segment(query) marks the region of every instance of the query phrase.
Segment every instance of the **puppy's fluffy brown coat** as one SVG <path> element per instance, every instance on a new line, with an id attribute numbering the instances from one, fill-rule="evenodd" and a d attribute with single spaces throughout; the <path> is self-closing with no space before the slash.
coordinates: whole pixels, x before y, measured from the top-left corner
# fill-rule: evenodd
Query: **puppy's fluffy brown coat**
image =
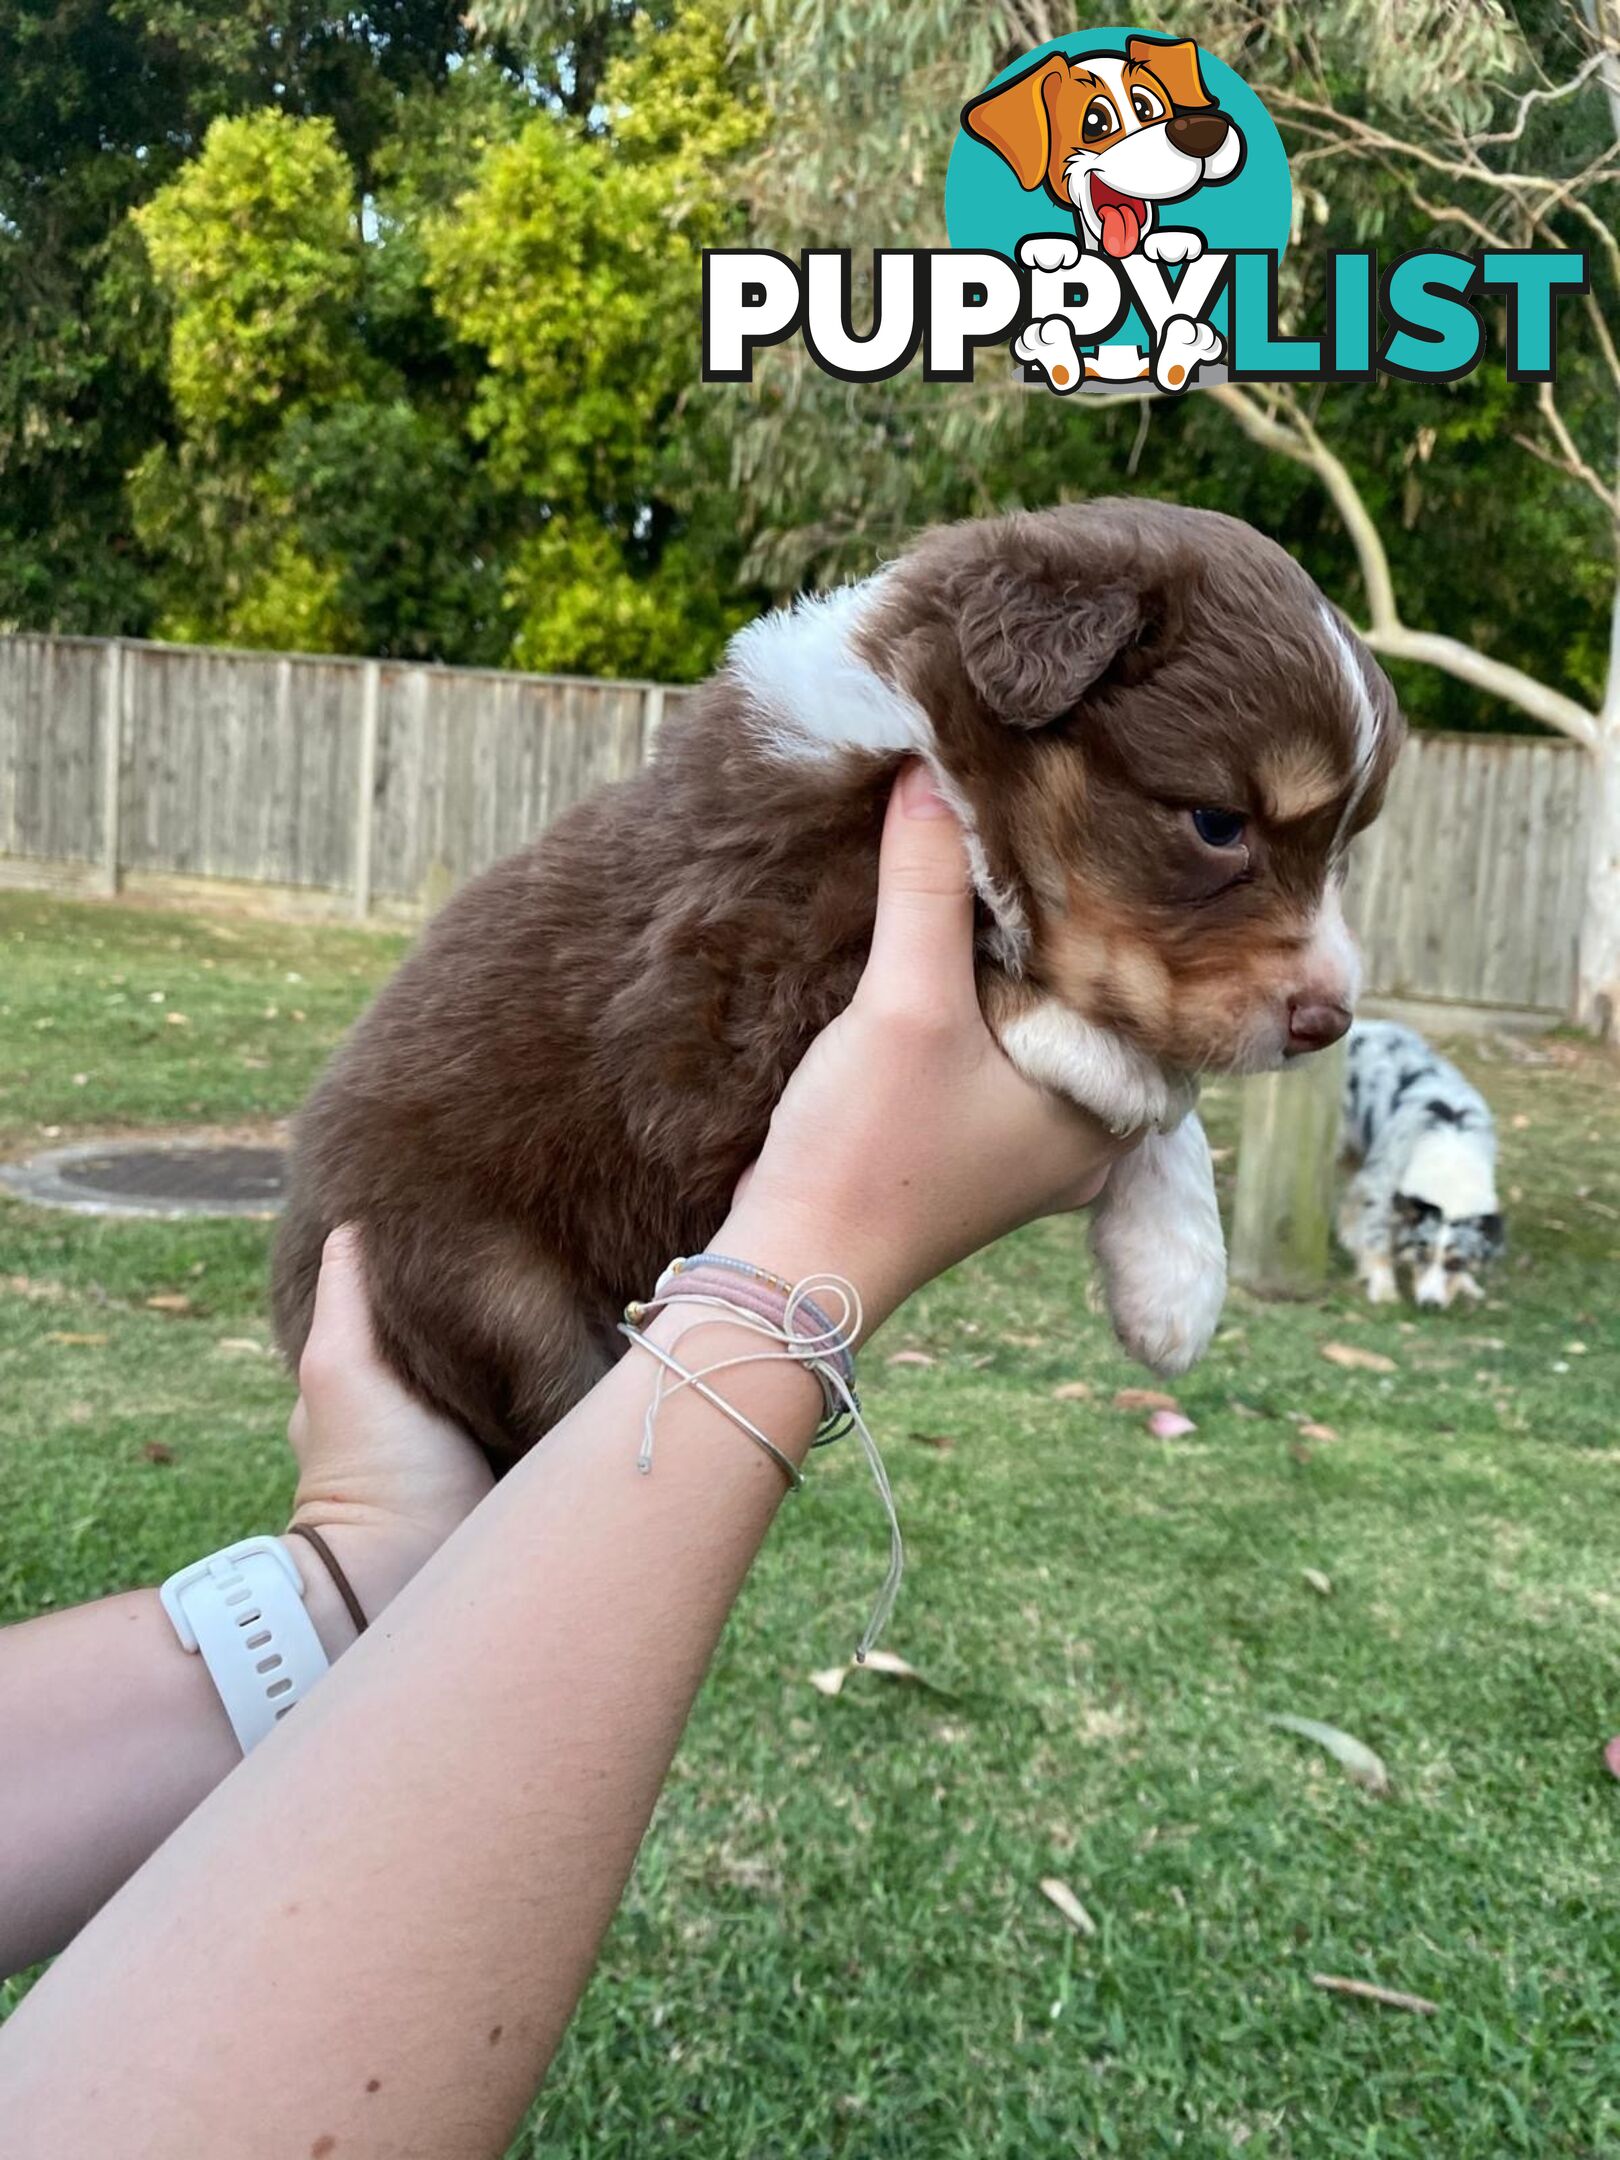
<path id="1" fill-rule="evenodd" d="M 352 1033 L 303 1111 L 273 1285 L 279 1340 L 296 1359 L 308 1328 L 323 1238 L 340 1221 L 360 1224 L 381 1349 L 410 1387 L 506 1458 L 539 1440 L 617 1355 L 616 1317 L 672 1255 L 705 1245 L 803 1048 L 849 998 L 869 944 L 882 807 L 901 756 L 924 754 L 972 835 L 985 1007 L 1016 1063 L 1121 1121 L 1176 1122 L 1187 1072 L 1277 1063 L 1299 1012 L 1350 1003 L 1334 880 L 1344 840 L 1375 812 L 1401 732 L 1386 679 L 1290 558 L 1236 520 L 1159 504 L 1108 502 L 936 531 L 865 589 L 747 632 L 726 667 L 670 720 L 645 771 L 578 806 L 531 846 L 462 890 Z M 1240 846 L 1209 847 L 1189 818 L 1197 805 L 1225 806 L 1246 820 Z"/>

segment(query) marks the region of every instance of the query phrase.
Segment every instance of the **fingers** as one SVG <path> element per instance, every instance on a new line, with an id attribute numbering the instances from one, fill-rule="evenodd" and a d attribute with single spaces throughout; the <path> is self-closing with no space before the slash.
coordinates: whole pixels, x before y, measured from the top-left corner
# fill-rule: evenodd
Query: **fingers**
<path id="1" fill-rule="evenodd" d="M 861 988 L 895 1005 L 921 1005 L 938 1014 L 977 1009 L 973 954 L 973 898 L 966 847 L 960 824 L 936 791 L 926 766 L 916 760 L 904 767 L 891 794 L 881 844 L 877 911 L 871 951 Z"/>
<path id="2" fill-rule="evenodd" d="M 340 1370 L 374 1355 L 358 1225 L 346 1224 L 331 1232 L 324 1243 L 311 1329 L 300 1364 L 301 1385 L 331 1369 Z"/>

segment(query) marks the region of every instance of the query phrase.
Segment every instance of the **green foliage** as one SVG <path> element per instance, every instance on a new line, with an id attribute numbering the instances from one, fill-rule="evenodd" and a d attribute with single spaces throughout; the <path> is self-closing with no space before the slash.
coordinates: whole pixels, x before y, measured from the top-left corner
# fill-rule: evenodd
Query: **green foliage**
<path id="1" fill-rule="evenodd" d="M 353 174 L 328 119 L 293 120 L 271 111 L 213 123 L 200 155 L 134 216 L 170 314 L 168 383 L 176 417 L 189 435 L 205 440 L 212 432 L 257 437 L 268 414 L 329 397 L 355 370 L 357 350 L 352 310 L 361 275 Z"/>
<path id="2" fill-rule="evenodd" d="M 647 29 L 607 71 L 601 90 L 606 133 L 584 139 L 561 115 L 539 115 L 484 157 L 475 185 L 424 227 L 427 284 L 453 337 L 482 356 L 467 422 L 472 439 L 487 450 L 490 480 L 537 512 L 507 575 L 507 601 L 517 620 L 513 655 L 524 665 L 590 672 L 700 672 L 713 660 L 736 585 L 733 541 L 693 562 L 688 507 L 704 481 L 720 480 L 722 444 L 703 475 L 691 471 L 692 443 L 674 448 L 679 416 L 693 389 L 702 249 L 742 230 L 722 176 L 757 133 L 757 116 L 731 84 L 719 11 L 693 6 L 667 28 Z"/>
<path id="3" fill-rule="evenodd" d="M 936 244 L 945 164 L 962 95 L 1068 17 L 1033 0 L 754 1 L 486 0 L 470 25 L 451 0 L 387 0 L 337 16 L 309 1 L 0 1 L 0 621 L 578 669 L 701 673 L 731 626 L 771 595 L 865 571 L 928 521 L 1124 487 L 1232 509 L 1273 530 L 1357 614 L 1364 601 L 1342 530 L 1313 477 L 1261 453 L 1198 401 L 1109 408 L 1025 392 L 992 354 L 974 384 L 850 386 L 819 375 L 792 344 L 764 356 L 754 386 L 697 384 L 698 258 L 708 244 Z M 1315 426 L 1351 468 L 1385 537 L 1406 619 L 1459 635 L 1592 702 L 1606 669 L 1612 540 L 1597 501 L 1518 446 L 1543 432 L 1534 386 L 1508 384 L 1494 362 L 1457 386 L 1334 386 L 1313 401 Z M 1568 81 L 1582 46 L 1569 0 L 1456 7 L 1451 0 L 1189 0 L 1176 24 L 1229 56 L 1270 98 L 1290 141 L 1306 242 L 1289 255 L 1289 306 L 1308 324 L 1321 304 L 1310 268 L 1330 246 L 1473 244 L 1452 214 L 1483 214 L 1478 186 L 1388 155 L 1347 159 L 1320 139 L 1323 103 L 1400 136 L 1510 121 L 1525 88 Z M 1614 138 L 1597 82 L 1532 106 L 1510 155 L 1520 170 L 1576 174 Z M 1586 313 L 1563 313 L 1559 401 L 1590 463 L 1612 470 L 1615 391 Z M 1433 670 L 1405 669 L 1401 689 L 1421 722 L 1502 724 L 1500 709 Z M 1593 197 L 1612 226 L 1620 209 L 1614 182 Z M 1587 245 L 1566 207 L 1557 235 Z"/>
<path id="4" fill-rule="evenodd" d="M 0 622 L 86 631 L 149 631 L 165 603 L 164 564 L 152 560 L 135 530 L 127 476 L 171 433 L 164 329 L 144 257 L 126 218 L 193 158 L 214 118 L 268 109 L 330 118 L 344 151 L 365 177 L 402 101 L 444 87 L 471 44 L 455 0 L 384 0 L 343 10 L 257 0 L 99 0 L 0 0 Z"/>

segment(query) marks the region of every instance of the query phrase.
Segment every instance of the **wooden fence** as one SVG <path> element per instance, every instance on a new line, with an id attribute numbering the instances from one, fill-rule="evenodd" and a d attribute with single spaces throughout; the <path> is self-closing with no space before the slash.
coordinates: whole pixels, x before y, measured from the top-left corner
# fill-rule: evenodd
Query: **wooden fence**
<path id="1" fill-rule="evenodd" d="M 0 638 L 0 862 L 15 877 L 115 891 L 122 880 L 217 878 L 316 897 L 356 912 L 420 913 L 597 785 L 635 770 L 679 690 L 646 683 L 605 682 L 112 641 L 21 635 Z M 1584 753 L 1558 741 L 1425 735 L 1411 740 L 1382 819 L 1358 845 L 1349 906 L 1366 950 L 1368 990 L 1376 995 L 1564 1014 L 1572 1007 L 1590 788 Z"/>

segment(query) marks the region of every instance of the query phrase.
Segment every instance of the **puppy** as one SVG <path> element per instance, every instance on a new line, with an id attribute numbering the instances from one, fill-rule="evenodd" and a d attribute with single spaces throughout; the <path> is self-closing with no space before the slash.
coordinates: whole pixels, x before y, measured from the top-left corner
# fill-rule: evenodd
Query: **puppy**
<path id="1" fill-rule="evenodd" d="M 273 1284 L 280 1344 L 296 1360 L 308 1327 L 323 1235 L 340 1220 L 359 1222 L 381 1350 L 410 1387 L 506 1460 L 544 1436 L 621 1349 L 614 1322 L 673 1255 L 705 1246 L 799 1056 L 851 996 L 870 943 L 883 806 L 901 759 L 921 756 L 964 825 L 977 897 L 981 995 L 989 1023 L 1021 1071 L 1148 1140 L 1118 1165 L 1094 1214 L 1094 1244 L 1117 1331 L 1134 1353 L 1164 1372 L 1191 1364 L 1214 1331 L 1225 1265 L 1206 1142 L 1191 1107 L 1200 1070 L 1260 1070 L 1327 1044 L 1348 1026 L 1357 966 L 1338 903 L 1345 844 L 1377 810 L 1401 731 L 1391 689 L 1374 662 L 1289 556 L 1235 519 L 1153 503 L 1108 501 L 938 530 L 873 579 L 762 619 L 738 635 L 720 672 L 670 718 L 644 771 L 587 801 L 453 899 L 338 1053 L 301 1117 Z"/>
<path id="2" fill-rule="evenodd" d="M 1414 1031 L 1390 1022 L 1364 1022 L 1351 1031 L 1343 1106 L 1343 1148 L 1359 1167 L 1345 1194 L 1339 1217 L 1340 1240 L 1353 1258 L 1370 1303 L 1394 1302 L 1399 1296 L 1397 1268 L 1408 1269 L 1419 1306 L 1448 1307 L 1460 1297 L 1483 1298 L 1476 1274 L 1501 1254 L 1505 1230 L 1495 1186 L 1496 1137 L 1491 1113 L 1482 1095 Z"/>
<path id="3" fill-rule="evenodd" d="M 1120 260 L 1133 254 L 1157 223 L 1159 204 L 1183 199 L 1201 186 L 1231 181 L 1242 168 L 1246 146 L 1236 123 L 1216 105 L 1203 83 L 1196 43 L 1131 36 L 1125 54 L 1052 55 L 965 106 L 962 125 L 1004 157 L 1026 191 L 1042 187 L 1053 202 L 1074 214 L 1078 236 L 1092 250 Z M 1182 259 L 1179 248 L 1161 259 Z"/>

